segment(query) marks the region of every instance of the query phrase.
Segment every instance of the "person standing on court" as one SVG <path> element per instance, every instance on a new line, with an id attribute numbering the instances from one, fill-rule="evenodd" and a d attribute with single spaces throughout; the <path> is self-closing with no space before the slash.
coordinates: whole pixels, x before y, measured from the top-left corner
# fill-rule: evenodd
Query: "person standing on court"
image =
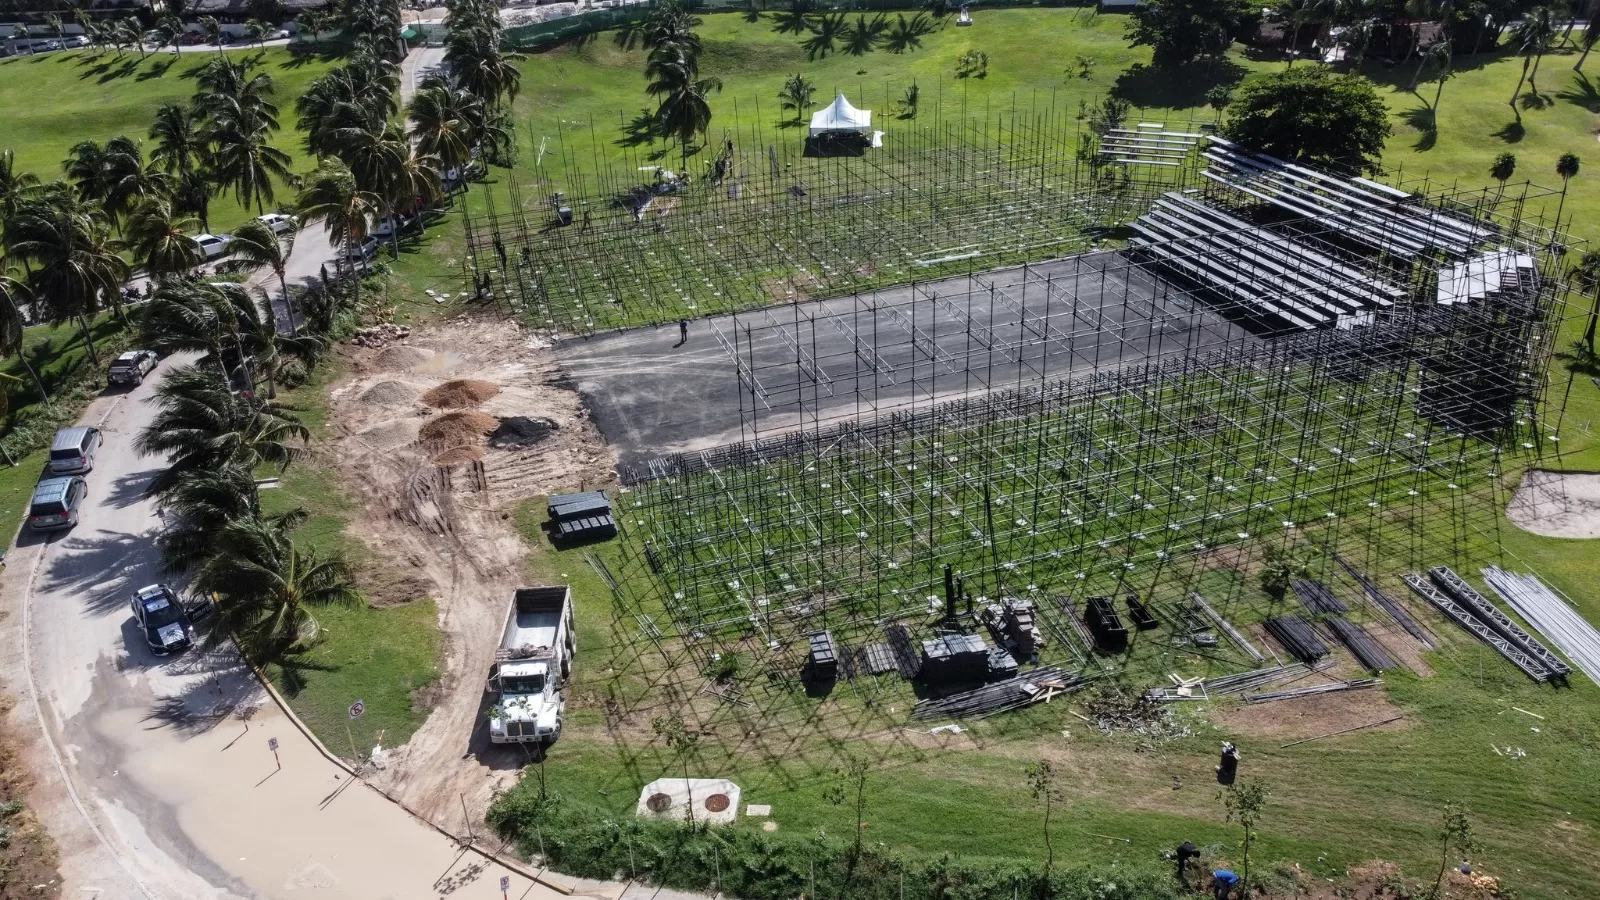
<path id="1" fill-rule="evenodd" d="M 680 333 L 680 337 L 679 346 L 687 342 L 688 332 L 688 323 L 687 319 L 680 319 L 678 324 Z"/>

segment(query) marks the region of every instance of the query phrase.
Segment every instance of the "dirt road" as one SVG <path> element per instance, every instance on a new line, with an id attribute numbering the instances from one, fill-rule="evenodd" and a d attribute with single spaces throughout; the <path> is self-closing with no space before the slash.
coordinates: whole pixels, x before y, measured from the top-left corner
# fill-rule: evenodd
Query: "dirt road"
<path id="1" fill-rule="evenodd" d="M 246 671 L 225 654 L 205 657 L 195 651 L 159 660 L 142 644 L 127 604 L 132 589 L 158 580 L 153 540 L 161 521 L 143 491 L 158 462 L 132 451 L 133 435 L 150 420 L 154 378 L 142 387 L 96 399 L 82 421 L 103 427 L 106 441 L 92 473 L 81 522 L 73 531 L 42 537 L 24 532 L 0 582 L 0 681 L 21 696 L 9 724 L 37 781 L 31 803 L 60 846 L 65 898 L 395 897 L 500 897 L 499 877 L 509 876 L 517 896 L 531 888 L 528 880 L 478 859 L 329 763 L 275 708 Z M 239 711 L 260 708 L 246 728 Z M 277 738 L 279 770 L 266 741 Z M 541 886 L 526 896 L 556 897 Z"/>

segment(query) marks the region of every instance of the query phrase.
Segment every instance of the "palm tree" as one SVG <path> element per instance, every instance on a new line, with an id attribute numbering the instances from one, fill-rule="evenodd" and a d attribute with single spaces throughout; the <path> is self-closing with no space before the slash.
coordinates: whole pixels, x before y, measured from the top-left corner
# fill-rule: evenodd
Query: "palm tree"
<path id="1" fill-rule="evenodd" d="M 1513 29 L 1513 39 L 1518 47 L 1517 51 L 1523 58 L 1522 71 L 1510 102 L 1519 123 L 1521 119 L 1516 103 L 1524 83 L 1530 84 L 1533 96 L 1537 96 L 1536 77 L 1538 65 L 1549 46 L 1554 34 L 1553 15 L 1549 8 L 1541 6 L 1529 10 Z"/>
<path id="2" fill-rule="evenodd" d="M 0 356 L 16 353 L 33 382 L 42 400 L 47 404 L 51 404 L 51 398 L 36 370 L 23 349 L 24 331 L 26 325 L 18 299 L 27 297 L 27 286 L 14 277 L 14 270 L 0 275 L 0 329 Z"/>
<path id="3" fill-rule="evenodd" d="M 131 215 L 126 229 L 128 248 L 154 280 L 160 281 L 168 276 L 187 272 L 204 262 L 204 253 L 190 234 L 198 224 L 195 219 L 176 213 L 170 200 L 163 198 L 150 198 L 143 201 Z"/>
<path id="4" fill-rule="evenodd" d="M 228 373 L 222 359 L 224 348 L 231 345 L 242 357 L 243 347 L 234 318 L 234 307 L 207 282 L 170 281 L 158 286 L 140 320 L 141 344 L 161 354 L 186 353 L 202 353 L 201 365 L 216 365 L 220 377 L 227 379 Z"/>
<path id="5" fill-rule="evenodd" d="M 1600 6 L 1595 6 L 1591 12 L 1585 27 L 1584 35 L 1580 42 L 1582 52 L 1574 67 L 1574 71 L 1580 71 L 1590 52 L 1600 38 Z"/>
<path id="6" fill-rule="evenodd" d="M 286 248 L 273 230 L 258 220 L 252 220 L 233 231 L 230 249 L 235 259 L 252 267 L 268 266 L 279 280 L 285 309 L 289 318 L 290 328 L 297 328 L 286 281 L 287 264 L 292 246 Z"/>
<path id="7" fill-rule="evenodd" d="M 207 37 L 207 42 L 213 44 L 216 48 L 218 53 L 221 54 L 222 48 L 221 40 L 222 30 L 221 25 L 215 17 L 209 16 L 201 16 L 198 21 Z"/>
<path id="8" fill-rule="evenodd" d="M 483 105 L 475 96 L 439 80 L 429 80 L 413 97 L 407 112 L 410 125 L 409 136 L 420 152 L 437 158 L 442 168 L 452 170 L 466 165 L 471 159 L 472 150 L 482 137 L 478 132 L 483 119 Z"/>
<path id="9" fill-rule="evenodd" d="M 52 12 L 44 16 L 46 24 L 52 31 L 57 41 L 60 42 L 63 38 L 63 26 L 61 18 Z"/>
<path id="10" fill-rule="evenodd" d="M 194 116 L 180 104 L 169 101 L 158 107 L 148 136 L 154 143 L 150 156 L 150 162 L 170 174 L 185 175 L 195 170 L 205 150 L 204 143 L 195 124 Z"/>
<path id="11" fill-rule="evenodd" d="M 1591 309 L 1582 342 L 1592 360 L 1596 354 L 1596 336 L 1597 322 L 1600 322 L 1600 250 L 1585 252 L 1570 273 L 1575 287 L 1579 290 L 1593 295 Z"/>
<path id="12" fill-rule="evenodd" d="M 189 472 L 174 485 L 164 498 L 166 528 L 157 539 L 164 573 L 172 577 L 188 574 L 213 556 L 217 548 L 215 537 L 234 520 L 260 517 L 259 492 L 252 474 L 236 465 L 227 464 L 211 469 L 199 469 Z M 302 517 L 304 512 L 297 510 L 287 515 Z"/>
<path id="13" fill-rule="evenodd" d="M 13 150 L 8 148 L 0 152 L 0 226 L 14 215 L 20 203 L 37 192 L 40 185 L 38 177 L 32 173 L 17 171 Z"/>
<path id="14" fill-rule="evenodd" d="M 273 123 L 254 113 L 240 111 L 219 114 L 208 125 L 207 138 L 212 150 L 211 168 L 213 180 L 220 186 L 231 187 L 240 204 L 248 207 L 253 200 L 259 214 L 264 214 L 264 204 L 274 199 L 273 178 L 289 181 L 292 177 L 291 160 L 288 154 L 268 143 Z"/>
<path id="15" fill-rule="evenodd" d="M 232 521 L 215 536 L 215 551 L 195 568 L 192 585 L 200 592 L 213 592 L 222 598 L 210 640 L 221 642 L 234 635 L 245 652 L 258 660 L 272 660 L 316 634 L 317 624 L 311 609 L 320 606 L 350 606 L 361 602 L 348 564 L 338 555 L 324 557 L 311 550 L 298 549 L 291 536 L 294 523 L 246 517 Z"/>
<path id="16" fill-rule="evenodd" d="M 1432 43 L 1425 52 L 1420 54 L 1419 63 L 1413 73 L 1412 78 L 1407 90 L 1415 93 L 1424 71 L 1430 63 L 1438 65 L 1441 76 L 1441 86 L 1446 73 L 1450 68 L 1453 59 L 1451 42 L 1447 39 Z"/>
<path id="17" fill-rule="evenodd" d="M 265 40 L 269 32 L 268 28 L 264 23 L 257 19 L 249 19 L 245 25 L 247 41 L 251 43 L 257 43 L 263 50 Z"/>
<path id="18" fill-rule="evenodd" d="M 53 322 L 61 322 L 74 318 L 79 321 L 87 353 L 97 367 L 100 363 L 91 339 L 88 317 L 102 309 L 102 302 L 109 297 L 122 318 L 120 290 L 128 275 L 128 267 L 120 256 L 121 244 L 111 239 L 104 213 L 96 206 L 81 200 L 63 186 L 45 189 L 21 203 L 15 215 L 6 224 L 6 241 L 11 255 L 29 262 L 28 290 Z"/>
<path id="19" fill-rule="evenodd" d="M 1499 197 L 1503 197 L 1507 181 L 1514 175 L 1517 163 L 1516 155 L 1508 152 L 1501 152 L 1491 164 L 1490 175 L 1499 182 Z"/>
<path id="20" fill-rule="evenodd" d="M 849 27 L 844 13 L 829 14 L 825 13 L 813 20 L 809 27 L 810 35 L 801 45 L 807 50 L 807 58 L 811 60 L 825 57 L 836 48 L 837 44 L 846 38 Z"/>
<path id="21" fill-rule="evenodd" d="M 659 66 L 657 79 L 647 87 L 651 94 L 662 96 L 656 115 L 658 134 L 679 140 L 685 168 L 690 144 L 697 135 L 702 135 L 708 130 L 712 117 L 708 94 L 722 89 L 722 81 L 716 77 L 696 78 L 693 68 L 685 61 L 680 59 Z"/>
<path id="22" fill-rule="evenodd" d="M 328 26 L 328 15 L 318 10 L 305 10 L 296 16 L 296 38 L 308 40 L 312 44 L 320 44 L 320 35 Z"/>
<path id="23" fill-rule="evenodd" d="M 935 28 L 926 14 L 919 12 L 909 20 L 902 14 L 898 14 L 895 22 L 889 31 L 883 45 L 892 52 L 898 54 L 921 48 L 921 38 L 932 32 Z"/>
<path id="24" fill-rule="evenodd" d="M 12 39 L 18 42 L 27 49 L 28 54 L 32 54 L 32 46 L 29 40 L 30 34 L 30 30 L 26 23 L 20 23 L 13 26 L 12 35 Z"/>
<path id="25" fill-rule="evenodd" d="M 185 30 L 181 19 L 169 11 L 159 17 L 154 27 L 158 37 L 157 49 L 170 46 L 175 56 L 181 53 L 181 45 L 180 40 Z"/>
<path id="26" fill-rule="evenodd" d="M 380 204 L 377 196 L 358 186 L 355 178 L 342 162 L 324 160 L 317 170 L 306 177 L 294 204 L 303 222 L 323 221 L 328 229 L 330 243 L 344 247 L 346 259 L 367 239 Z M 355 281 L 355 304 L 360 304 L 360 280 L 358 276 Z"/>
<path id="27" fill-rule="evenodd" d="M 399 186 L 410 145 L 396 123 L 374 121 L 366 127 L 340 129 L 336 137 L 339 147 L 338 157 L 348 168 L 357 186 L 376 200 L 380 219 L 392 215 L 397 197 L 402 193 Z"/>
<path id="28" fill-rule="evenodd" d="M 157 388 L 154 400 L 157 410 L 149 425 L 139 433 L 134 446 L 142 453 L 169 459 L 168 467 L 153 478 L 146 492 L 159 497 L 171 492 L 191 472 L 233 465 L 249 473 L 268 463 L 282 469 L 299 456 L 310 433 L 291 410 L 272 400 L 233 392 L 228 381 L 204 367 L 186 366 L 171 371 Z"/>
<path id="29" fill-rule="evenodd" d="M 798 73 L 787 79 L 779 95 L 783 110 L 793 109 L 795 113 L 795 122 L 800 122 L 805 114 L 814 104 L 813 99 L 816 88 L 814 84 L 808 80 L 802 74 Z"/>
<path id="30" fill-rule="evenodd" d="M 1581 159 L 1576 155 L 1569 152 L 1561 155 L 1558 159 L 1555 170 L 1557 175 L 1563 180 L 1563 190 L 1558 206 L 1558 213 L 1556 219 L 1556 230 L 1560 229 L 1561 217 L 1570 181 L 1574 177 L 1579 173 L 1581 166 Z"/>

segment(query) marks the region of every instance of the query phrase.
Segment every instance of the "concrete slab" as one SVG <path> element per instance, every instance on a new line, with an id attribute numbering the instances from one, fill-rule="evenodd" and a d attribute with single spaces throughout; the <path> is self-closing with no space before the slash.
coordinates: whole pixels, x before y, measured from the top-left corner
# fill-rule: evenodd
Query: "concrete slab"
<path id="1" fill-rule="evenodd" d="M 955 399 L 1143 363 L 1154 358 L 1198 353 L 1252 337 L 1117 252 L 1100 252 L 1033 265 L 951 278 L 827 300 L 805 302 L 692 321 L 684 338 L 676 324 L 562 341 L 556 352 L 603 434 L 616 448 L 625 478 L 654 458 L 780 434 L 800 427 L 866 419 Z"/>
<path id="2" fill-rule="evenodd" d="M 738 785 L 726 779 L 674 778 L 662 778 L 647 784 L 641 791 L 635 814 L 642 818 L 661 818 L 689 820 L 691 812 L 694 822 L 720 824 L 732 822 L 737 818 L 742 792 Z"/>

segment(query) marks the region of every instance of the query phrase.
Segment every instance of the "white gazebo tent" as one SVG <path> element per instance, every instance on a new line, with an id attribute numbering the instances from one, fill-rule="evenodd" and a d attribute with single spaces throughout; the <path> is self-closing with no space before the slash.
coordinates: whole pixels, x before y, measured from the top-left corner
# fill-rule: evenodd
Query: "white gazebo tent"
<path id="1" fill-rule="evenodd" d="M 854 133 L 870 138 L 872 134 L 871 121 L 872 114 L 870 110 L 861 110 L 852 106 L 841 92 L 831 105 L 812 114 L 809 127 L 809 136 L 813 138 L 827 134 Z"/>

